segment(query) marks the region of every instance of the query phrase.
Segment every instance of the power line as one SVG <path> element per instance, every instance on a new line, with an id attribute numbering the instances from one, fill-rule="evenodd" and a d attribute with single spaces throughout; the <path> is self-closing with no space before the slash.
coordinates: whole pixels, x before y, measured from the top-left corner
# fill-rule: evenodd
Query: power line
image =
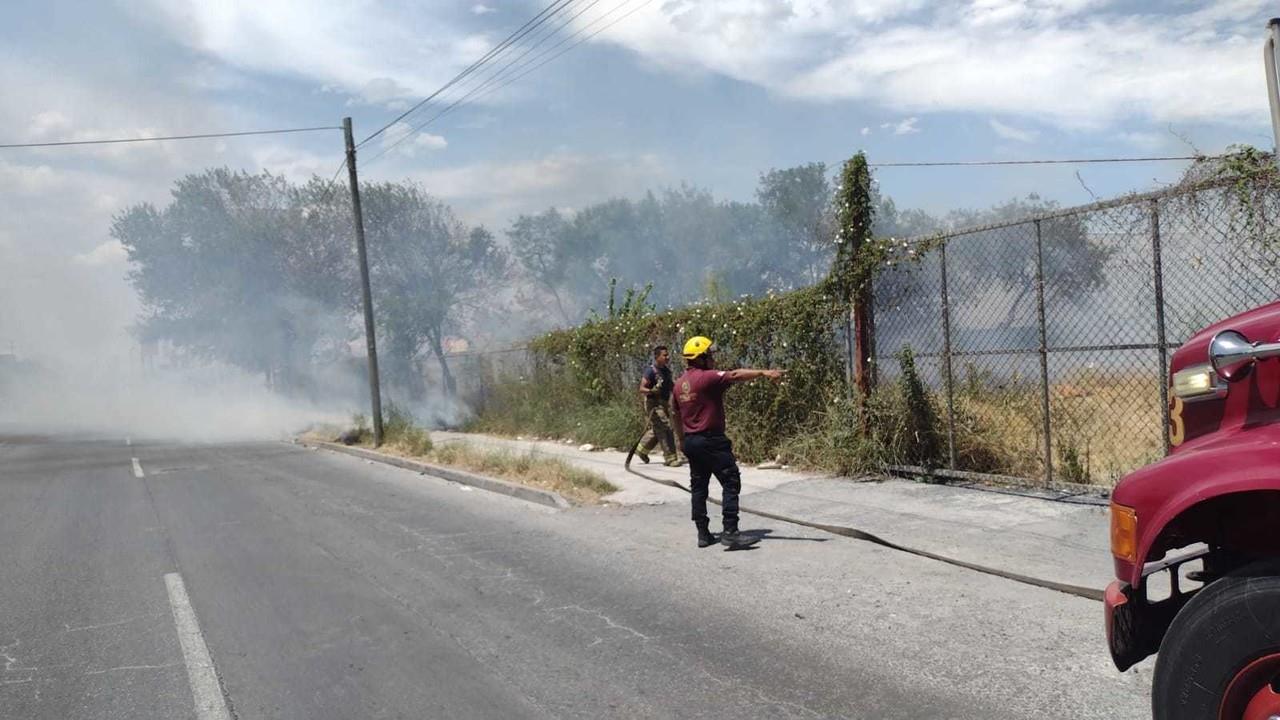
<path id="1" fill-rule="evenodd" d="M 549 50 L 544 50 L 523 65 L 512 70 L 513 66 L 571 23 L 600 2 L 600 0 L 592 0 L 558 26 L 543 35 L 532 45 L 528 47 L 518 56 L 510 61 L 457 101 L 452 105 L 457 105 L 487 88 L 500 79 L 504 79 L 528 66 L 544 55 Z M 575 35 L 571 35 L 563 39 L 551 48 L 558 47 Z M 624 4 L 632 0 L 624 0 Z"/>
<path id="2" fill-rule="evenodd" d="M 166 136 L 93 140 L 0 144 L 0 149 L 54 147 L 115 144 L 202 139 L 297 133 L 330 130 L 342 130 L 337 126 L 321 126 L 316 127 L 263 130 Z"/>
<path id="3" fill-rule="evenodd" d="M 447 107 L 427 121 L 415 127 L 411 127 L 402 135 L 368 161 L 371 162 L 379 158 L 416 133 L 419 129 L 473 96 L 481 89 L 490 85 L 496 78 L 505 74 L 509 69 L 542 44 L 550 37 L 558 32 L 588 9 L 600 1 L 592 0 L 592 2 L 572 16 L 567 21 L 556 27 L 548 33 L 543 33 L 534 44 L 527 48 L 496 71 L 481 81 L 479 85 L 473 87 Z M 565 10 L 569 5 L 559 7 L 556 12 Z M 570 5 L 577 0 L 570 0 Z"/>
<path id="4" fill-rule="evenodd" d="M 344 159 L 330 180 L 330 184 L 336 182 L 339 175 L 347 166 L 347 161 L 344 156 Z"/>
<path id="5" fill-rule="evenodd" d="M 517 81 L 624 20 L 653 2 L 652 0 L 645 1 L 614 21 L 586 36 L 552 56 L 508 78 L 499 85 L 484 90 L 481 96 L 497 91 Z M 414 127 L 367 162 L 373 162 L 416 133 L 445 115 L 485 88 L 482 84 L 424 122 Z M 526 67 L 535 62 L 546 53 L 590 29 L 631 2 L 633 0 L 624 0 L 616 6 L 573 34 L 565 38 L 527 63 Z"/>
<path id="6" fill-rule="evenodd" d="M 355 147 L 359 148 L 416 111 L 499 55 L 563 9 L 575 0 L 555 0 L 502 41 L 438 89 L 382 127 L 359 142 Z"/>
<path id="7" fill-rule="evenodd" d="M 867 163 L 869 167 L 885 168 L 900 167 L 936 167 L 981 166 L 1030 165 L 1117 163 L 1172 161 L 1201 160 L 1210 159 L 1217 156 L 1192 155 L 1188 156 L 1119 157 L 1074 159 L 993 160 L 977 161 L 936 161 L 912 162 Z"/>
<path id="8" fill-rule="evenodd" d="M 492 91 L 497 91 L 526 76 L 571 50 L 621 22 L 653 2 L 653 0 L 648 0 L 612 22 L 587 36 L 565 49 L 504 82 Z M 625 0 L 595 20 L 541 53 L 530 62 L 533 63 L 567 42 L 587 31 L 632 1 L 633 0 Z"/>

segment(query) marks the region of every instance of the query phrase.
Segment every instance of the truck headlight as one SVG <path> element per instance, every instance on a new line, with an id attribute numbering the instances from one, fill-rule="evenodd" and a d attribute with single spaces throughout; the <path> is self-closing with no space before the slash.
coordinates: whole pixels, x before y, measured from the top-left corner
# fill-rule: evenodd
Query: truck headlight
<path id="1" fill-rule="evenodd" d="M 1114 556 L 1129 563 L 1136 563 L 1137 557 L 1137 522 L 1136 511 L 1132 508 L 1114 503 L 1110 504 L 1111 516 L 1111 551 Z"/>
<path id="2" fill-rule="evenodd" d="M 1220 383 L 1217 375 L 1209 364 L 1201 364 L 1182 369 L 1174 374 L 1172 380 L 1173 391 L 1176 396 L 1184 400 L 1193 400 L 1225 395 L 1225 384 Z"/>

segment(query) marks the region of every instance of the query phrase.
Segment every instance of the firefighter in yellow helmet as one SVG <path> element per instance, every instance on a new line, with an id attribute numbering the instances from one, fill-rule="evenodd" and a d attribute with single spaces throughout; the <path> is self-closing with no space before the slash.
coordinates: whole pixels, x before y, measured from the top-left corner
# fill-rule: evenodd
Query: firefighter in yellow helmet
<path id="1" fill-rule="evenodd" d="M 715 475 L 722 487 L 723 533 L 718 541 L 732 548 L 741 544 L 738 525 L 738 502 L 741 485 L 739 469 L 732 451 L 732 444 L 725 434 L 724 392 L 733 384 L 764 377 L 778 383 L 784 372 L 776 369 L 740 369 L 725 371 L 715 369 L 715 345 L 709 338 L 698 336 L 689 339 L 684 345 L 682 355 L 689 368 L 675 382 L 673 403 L 684 434 L 682 449 L 689 462 L 692 497 L 692 518 L 697 529 L 699 547 L 706 547 L 716 543 L 718 538 L 710 533 L 707 503 L 710 476 Z"/>

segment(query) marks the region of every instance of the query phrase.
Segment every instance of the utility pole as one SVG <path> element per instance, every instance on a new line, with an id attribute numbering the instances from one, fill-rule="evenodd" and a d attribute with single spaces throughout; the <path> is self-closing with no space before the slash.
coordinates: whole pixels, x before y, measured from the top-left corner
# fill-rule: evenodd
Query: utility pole
<path id="1" fill-rule="evenodd" d="M 1273 150 L 1275 160 L 1280 161 L 1280 80 L 1277 76 L 1277 54 L 1280 50 L 1280 18 L 1272 18 L 1268 23 L 1268 36 L 1264 46 L 1264 64 L 1275 146 Z"/>
<path id="2" fill-rule="evenodd" d="M 374 440 L 374 447 L 381 446 L 383 437 L 383 425 L 378 366 L 368 264 L 357 172 L 356 153 L 353 137 L 351 117 L 345 117 L 343 121 L 347 165 L 351 195 L 355 234 L 361 281 L 362 300 L 366 337 L 368 369 Z"/>

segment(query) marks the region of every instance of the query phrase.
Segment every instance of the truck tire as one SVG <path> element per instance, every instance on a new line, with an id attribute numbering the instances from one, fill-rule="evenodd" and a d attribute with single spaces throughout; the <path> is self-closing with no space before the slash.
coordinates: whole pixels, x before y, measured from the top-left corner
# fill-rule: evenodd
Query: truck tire
<path id="1" fill-rule="evenodd" d="M 1153 686 L 1152 707 L 1154 720 L 1252 720 L 1280 715 L 1280 636 L 1280 562 L 1268 561 L 1244 567 L 1206 586 L 1178 613 L 1164 638 L 1157 657 Z"/>

